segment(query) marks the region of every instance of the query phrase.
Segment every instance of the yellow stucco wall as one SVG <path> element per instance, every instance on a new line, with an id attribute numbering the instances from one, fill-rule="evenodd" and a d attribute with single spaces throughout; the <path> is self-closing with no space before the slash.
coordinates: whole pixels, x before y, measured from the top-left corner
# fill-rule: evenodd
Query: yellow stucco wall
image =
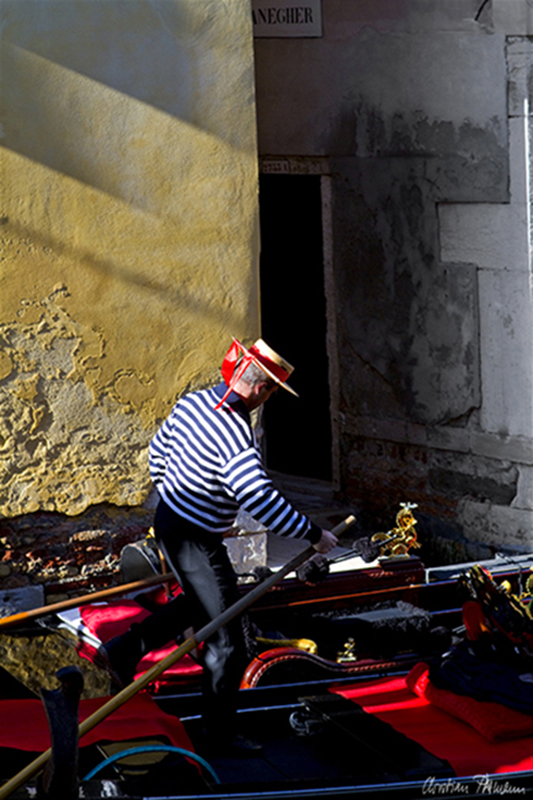
<path id="1" fill-rule="evenodd" d="M 13 516 L 39 510 L 55 510 L 75 515 L 94 503 L 140 504 L 151 487 L 147 467 L 147 442 L 179 393 L 216 379 L 221 360 L 233 334 L 250 341 L 259 334 L 258 274 L 257 171 L 251 18 L 248 0 L 2 0 L 3 38 L 1 47 L 0 192 L 0 515 Z"/>

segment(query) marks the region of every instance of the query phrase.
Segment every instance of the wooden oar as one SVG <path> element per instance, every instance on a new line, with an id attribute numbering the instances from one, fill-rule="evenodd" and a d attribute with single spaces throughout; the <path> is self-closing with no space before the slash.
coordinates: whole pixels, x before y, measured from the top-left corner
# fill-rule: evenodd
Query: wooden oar
<path id="1" fill-rule="evenodd" d="M 148 578 L 126 584 L 122 584 L 106 589 L 71 598 L 61 601 L 0 618 L 0 629 L 17 626 L 22 623 L 37 619 L 50 614 L 59 613 L 66 610 L 130 593 L 139 592 L 163 583 L 169 583 L 175 580 L 173 573 L 165 569 L 166 565 L 161 556 L 162 573 L 154 575 Z M 342 525 L 351 520 L 343 529 L 341 533 L 353 524 L 355 517 L 349 516 Z"/>
<path id="2" fill-rule="evenodd" d="M 73 598 L 15 614 L 0 619 L 0 629 L 4 627 L 11 627 L 20 623 L 38 618 L 49 614 L 56 613 L 75 607 L 121 595 L 138 591 L 175 579 L 172 573 L 154 575 L 145 579 L 125 584 L 121 584 L 114 587 Z"/>
<path id="3" fill-rule="evenodd" d="M 249 592 L 216 618 L 202 628 L 145 673 L 120 691 L 79 725 L 79 738 L 83 736 L 125 703 L 138 692 L 143 689 L 185 655 L 211 636 L 219 629 L 241 613 L 289 573 L 293 571 L 317 552 L 314 547 L 310 546 L 296 556 L 289 562 Z M 13 792 L 42 769 L 51 755 L 51 748 L 28 765 L 0 788 L 0 800 L 4 800 Z M 350 516 L 333 529 L 333 533 L 338 536 L 354 523 L 356 517 Z"/>

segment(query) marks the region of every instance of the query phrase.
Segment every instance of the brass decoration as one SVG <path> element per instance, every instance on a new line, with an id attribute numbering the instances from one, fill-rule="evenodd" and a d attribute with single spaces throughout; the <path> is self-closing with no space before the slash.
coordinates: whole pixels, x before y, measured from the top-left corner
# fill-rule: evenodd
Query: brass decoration
<path id="1" fill-rule="evenodd" d="M 466 589 L 470 596 L 479 606 L 487 623 L 486 631 L 498 631 L 506 636 L 531 659 L 533 655 L 533 571 L 526 581 L 525 589 L 518 594 L 513 594 L 511 584 L 505 579 L 501 584 L 497 584 L 489 571 L 481 565 L 477 564 L 459 578 L 459 585 Z"/>
<path id="2" fill-rule="evenodd" d="M 533 567 L 531 573 L 526 582 L 525 590 L 521 596 L 520 599 L 527 602 L 527 609 L 529 614 L 533 619 Z"/>
<path id="3" fill-rule="evenodd" d="M 351 663 L 357 661 L 357 656 L 355 650 L 355 641 L 351 636 L 344 645 L 344 650 L 337 654 L 336 663 Z"/>
<path id="4" fill-rule="evenodd" d="M 318 649 L 317 644 L 313 641 L 305 638 L 295 639 L 272 639 L 257 637 L 256 640 L 259 644 L 271 647 L 293 647 L 309 653 L 313 655 L 317 655 Z"/>
<path id="5" fill-rule="evenodd" d="M 488 616 L 492 615 L 513 618 L 517 620 L 533 620 L 532 596 L 533 592 L 533 568 L 526 582 L 525 589 L 518 594 L 513 594 L 511 583 L 507 580 L 503 580 L 500 584 L 496 584 L 489 570 L 478 564 L 470 568 L 469 572 L 459 577 L 459 583 L 468 590 L 471 596 L 479 602 Z"/>
<path id="6" fill-rule="evenodd" d="M 380 557 L 408 557 L 410 548 L 420 548 L 421 546 L 417 539 L 417 534 L 415 530 L 415 526 L 417 522 L 411 510 L 418 507 L 416 503 L 400 503 L 400 510 L 396 517 L 396 527 L 386 533 L 376 533 L 371 538 L 372 543 L 386 542 L 380 550 Z"/>

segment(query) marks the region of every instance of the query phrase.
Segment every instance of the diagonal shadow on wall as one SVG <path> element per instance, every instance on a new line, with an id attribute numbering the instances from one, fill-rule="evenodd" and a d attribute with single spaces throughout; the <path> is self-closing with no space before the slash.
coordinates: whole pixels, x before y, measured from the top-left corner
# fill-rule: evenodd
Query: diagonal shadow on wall
<path id="1" fill-rule="evenodd" d="M 207 0 L 195 3 L 164 0 L 79 0 L 15 0 L 2 3 L 2 46 L 0 50 L 0 72 L 4 109 L 2 145 L 37 162 L 122 199 L 139 208 L 159 215 L 173 206 L 172 189 L 175 184 L 183 185 L 184 175 L 202 191 L 210 181 L 216 183 L 226 170 L 238 169 L 237 161 L 245 154 L 255 158 L 255 141 L 242 87 L 248 82 L 253 93 L 253 79 L 249 76 L 252 56 L 241 46 L 222 46 L 229 23 L 221 19 L 222 7 Z"/>

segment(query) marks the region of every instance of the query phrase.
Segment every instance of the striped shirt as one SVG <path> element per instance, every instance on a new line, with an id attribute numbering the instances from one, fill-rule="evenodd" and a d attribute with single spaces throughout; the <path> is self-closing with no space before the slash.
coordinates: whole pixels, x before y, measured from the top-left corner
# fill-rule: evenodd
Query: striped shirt
<path id="1" fill-rule="evenodd" d="M 315 544 L 321 537 L 321 529 L 293 507 L 275 488 L 265 472 L 255 443 L 248 410 L 242 400 L 233 391 L 219 410 L 214 408 L 228 388 L 223 383 L 213 388 L 187 394 L 178 401 L 150 444 L 149 452 L 151 477 L 162 499 L 176 514 L 208 531 L 223 533 L 232 526 L 240 507 L 274 533 L 290 537 L 305 538 Z"/>

